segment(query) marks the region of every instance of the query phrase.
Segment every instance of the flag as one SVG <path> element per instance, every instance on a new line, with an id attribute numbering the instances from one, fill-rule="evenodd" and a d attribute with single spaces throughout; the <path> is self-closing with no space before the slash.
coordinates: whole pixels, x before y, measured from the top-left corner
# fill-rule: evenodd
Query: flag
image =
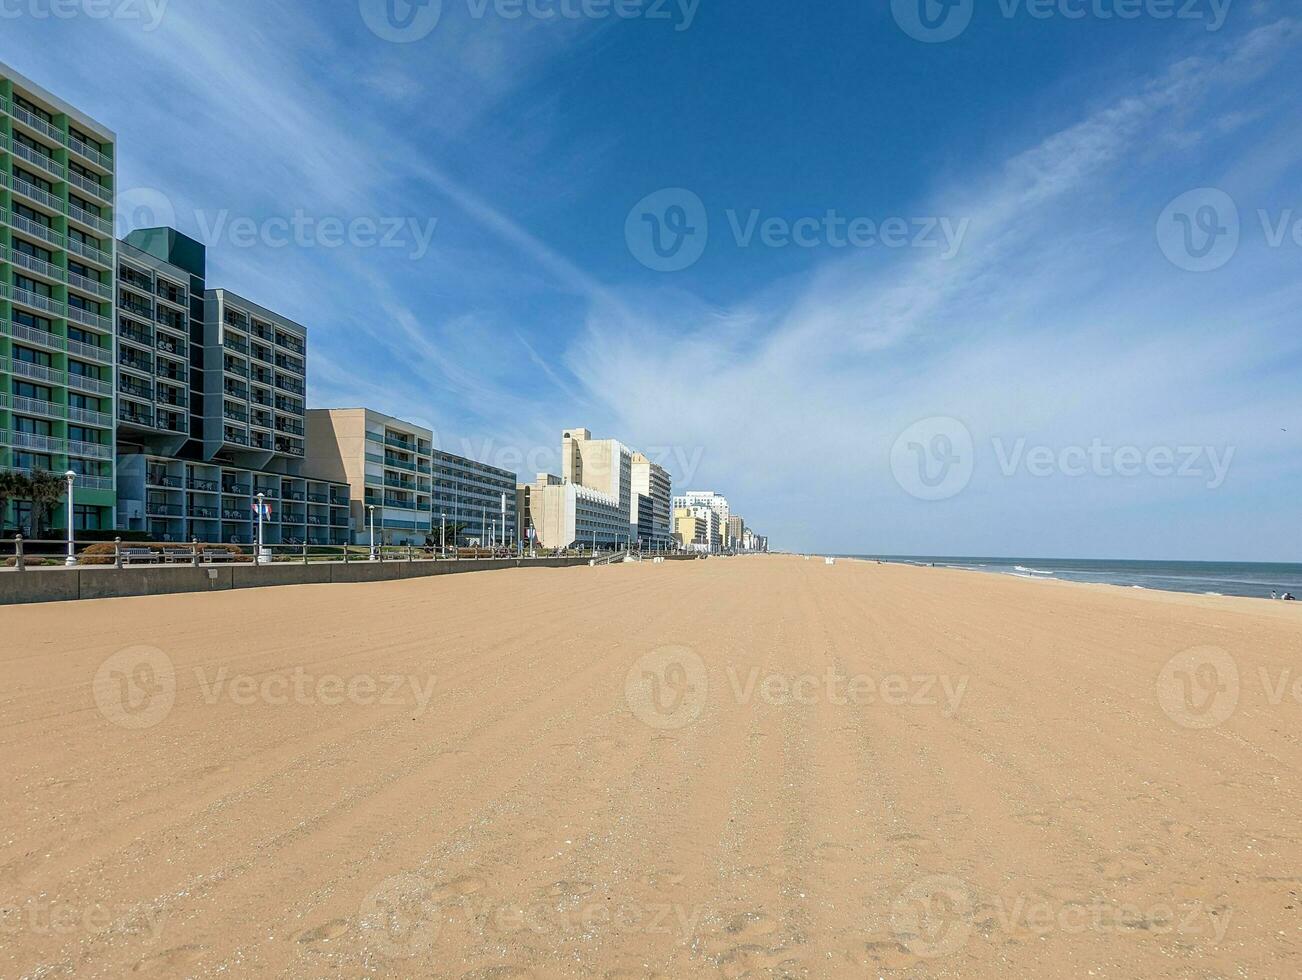
<path id="1" fill-rule="evenodd" d="M 261 503 L 254 501 L 251 506 L 255 516 L 260 516 L 267 520 L 271 520 L 271 505 L 265 502 Z"/>

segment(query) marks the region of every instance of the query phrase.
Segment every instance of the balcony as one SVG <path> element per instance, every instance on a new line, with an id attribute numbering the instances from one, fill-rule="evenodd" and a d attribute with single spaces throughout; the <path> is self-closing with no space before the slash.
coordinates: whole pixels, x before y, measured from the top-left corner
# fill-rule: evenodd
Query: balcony
<path id="1" fill-rule="evenodd" d="M 112 354 L 111 347 L 102 347 L 78 341 L 70 340 L 66 342 L 68 352 L 74 356 L 107 365 L 112 363 Z"/>
<path id="2" fill-rule="evenodd" d="M 188 432 L 188 427 L 185 415 L 173 412 L 158 412 L 158 427 L 167 430 L 184 434 Z"/>
<path id="3" fill-rule="evenodd" d="M 13 286 L 1 285 L 0 294 L 7 295 L 14 302 L 54 317 L 62 317 L 65 309 L 64 304 L 50 297 Z"/>
<path id="4" fill-rule="evenodd" d="M 399 437 L 386 434 L 384 441 L 385 445 L 411 453 L 415 453 L 416 449 L 414 444 Z"/>
<path id="5" fill-rule="evenodd" d="M 388 454 L 384 455 L 384 465 L 390 467 L 402 469 L 415 472 L 417 466 L 413 463 Z"/>
<path id="6" fill-rule="evenodd" d="M 151 412 L 123 403 L 119 403 L 117 416 L 119 421 L 136 426 L 149 428 L 153 428 L 153 417 Z"/>
<path id="7" fill-rule="evenodd" d="M 249 343 L 237 337 L 227 335 L 223 339 L 223 347 L 239 354 L 247 356 L 250 351 Z"/>
<path id="8" fill-rule="evenodd" d="M 64 180 L 67 172 L 65 167 L 51 156 L 41 153 L 14 139 L 9 143 L 8 148 L 13 155 L 27 163 L 39 168 L 47 174 L 52 176 L 59 180 Z"/>
<path id="9" fill-rule="evenodd" d="M 275 359 L 275 363 L 278 368 L 300 375 L 304 375 L 304 366 L 302 360 L 293 359 L 278 355 Z"/>
<path id="10" fill-rule="evenodd" d="M 279 488 L 265 485 L 255 485 L 254 490 L 255 495 L 260 493 L 269 499 L 279 499 L 280 495 Z"/>
<path id="11" fill-rule="evenodd" d="M 118 362 L 120 366 L 148 374 L 153 372 L 153 359 L 147 356 L 138 355 L 129 350 L 119 349 Z"/>
<path id="12" fill-rule="evenodd" d="M 302 357 L 305 356 L 305 346 L 303 342 L 286 334 L 277 334 L 276 339 L 277 345 L 285 348 Z"/>
<path id="13" fill-rule="evenodd" d="M 112 427 L 112 416 L 107 413 L 71 406 L 67 408 L 68 421 L 105 428 Z"/>
<path id="14" fill-rule="evenodd" d="M 95 215 L 70 201 L 66 206 L 66 213 L 69 220 L 77 222 L 92 231 L 105 236 L 111 235 L 113 231 L 113 224 L 105 218 Z"/>
<path id="15" fill-rule="evenodd" d="M 180 357 L 185 357 L 187 352 L 187 345 L 172 338 L 161 335 L 157 335 L 155 342 L 155 346 L 157 350 Z"/>
<path id="16" fill-rule="evenodd" d="M 106 460 L 113 458 L 113 447 L 109 445 L 73 440 L 69 440 L 67 451 L 68 455 L 78 456 L 86 458 Z"/>
<path id="17" fill-rule="evenodd" d="M 64 270 L 46 261 L 10 247 L 7 251 L 6 257 L 9 262 L 25 271 L 52 281 L 61 283 L 66 281 L 68 273 Z"/>
<path id="18" fill-rule="evenodd" d="M 68 236 L 63 246 L 70 252 L 77 255 L 81 258 L 94 263 L 108 269 L 112 269 L 112 259 L 110 254 L 97 247 Z"/>
<path id="19" fill-rule="evenodd" d="M 227 382 L 223 387 L 223 392 L 225 396 L 236 400 L 243 401 L 248 400 L 248 390 L 242 386 Z"/>
<path id="20" fill-rule="evenodd" d="M 125 321 L 120 321 L 118 329 L 119 337 L 145 347 L 153 347 L 154 339 L 150 332 Z"/>
<path id="21" fill-rule="evenodd" d="M 280 411 L 302 415 L 304 410 L 302 404 L 288 399 L 277 396 L 275 399 L 275 408 Z"/>
<path id="22" fill-rule="evenodd" d="M 275 452 L 298 457 L 304 456 L 304 448 L 300 445 L 293 443 L 280 440 L 277 440 L 275 444 Z"/>
<path id="23" fill-rule="evenodd" d="M 67 320 L 103 331 L 111 331 L 112 327 L 111 320 L 107 317 L 69 304 L 66 313 Z"/>
<path id="24" fill-rule="evenodd" d="M 223 520 L 249 522 L 251 519 L 251 513 L 247 513 L 240 509 L 222 508 L 221 515 Z"/>
<path id="25" fill-rule="evenodd" d="M 118 305 L 118 310 L 138 317 L 150 322 L 153 318 L 153 307 L 149 304 L 132 298 L 127 294 L 119 292 Z"/>
<path id="26" fill-rule="evenodd" d="M 12 396 L 10 408 L 14 412 L 26 415 L 60 419 L 64 418 L 65 406 L 60 403 L 21 396 Z"/>
<path id="27" fill-rule="evenodd" d="M 273 426 L 271 416 L 265 413 L 254 411 L 251 416 L 251 424 L 260 428 L 270 430 Z"/>
<path id="28" fill-rule="evenodd" d="M 69 135 L 66 140 L 66 144 L 70 150 L 89 162 L 111 172 L 113 168 L 113 161 L 108 155 L 73 136 Z"/>
<path id="29" fill-rule="evenodd" d="M 319 504 L 327 504 L 329 499 L 326 495 L 320 494 L 308 494 L 307 499 L 309 502 Z"/>
<path id="30" fill-rule="evenodd" d="M 160 517 L 181 517 L 183 512 L 182 506 L 178 504 L 170 504 L 154 502 L 146 502 L 146 511 L 149 516 Z"/>
<path id="31" fill-rule="evenodd" d="M 114 198 L 113 190 L 105 186 L 100 182 L 82 175 L 70 169 L 66 176 L 68 183 L 82 191 L 89 193 L 104 202 L 111 205 Z"/>
<path id="32" fill-rule="evenodd" d="M 239 483 L 234 481 L 226 480 L 222 480 L 222 492 L 229 495 L 249 496 L 251 492 L 251 485 Z"/>
<path id="33" fill-rule="evenodd" d="M 161 356 L 157 358 L 156 369 L 156 376 L 180 385 L 188 384 L 185 371 L 182 366 L 166 361 Z"/>
<path id="34" fill-rule="evenodd" d="M 245 432 L 227 427 L 223 429 L 223 440 L 227 443 L 243 446 L 248 446 L 248 436 Z"/>
<path id="35" fill-rule="evenodd" d="M 304 385 L 298 381 L 278 375 L 275 382 L 275 387 L 293 394 L 301 396 L 305 393 Z"/>
<path id="36" fill-rule="evenodd" d="M 11 358 L 9 364 L 11 373 L 26 378 L 57 384 L 65 384 L 65 373 L 48 366 Z"/>
<path id="37" fill-rule="evenodd" d="M 226 403 L 223 407 L 223 417 L 230 420 L 244 424 L 248 423 L 248 415 L 243 409 Z"/>
<path id="38" fill-rule="evenodd" d="M 182 485 L 182 481 L 180 477 L 168 475 L 166 471 L 156 470 L 148 470 L 146 476 L 146 481 L 147 485 L 175 489 L 180 489 Z"/>
<path id="39" fill-rule="evenodd" d="M 275 451 L 273 441 L 269 435 L 260 432 L 256 432 L 251 435 L 250 447 L 256 449 L 270 452 Z"/>
<path id="40" fill-rule="evenodd" d="M 32 327 L 16 322 L 10 322 L 9 327 L 9 333 L 14 339 L 50 349 L 62 351 L 66 350 L 67 342 L 66 338 L 45 330 Z"/>
<path id="41" fill-rule="evenodd" d="M 65 206 L 65 202 L 54 194 L 39 187 L 21 178 L 3 175 L 3 182 L 15 193 L 24 197 L 29 201 L 53 211 L 57 214 L 63 213 Z"/>
<path id="42" fill-rule="evenodd" d="M 228 373 L 234 374 L 241 377 L 248 377 L 248 367 L 230 359 L 225 359 L 223 363 L 223 370 Z"/>
<path id="43" fill-rule="evenodd" d="M 91 279 L 76 273 L 68 272 L 67 277 L 68 284 L 87 293 L 91 294 L 107 302 L 112 300 L 113 294 L 109 286 L 100 281 Z"/>
<path id="44" fill-rule="evenodd" d="M 14 119 L 38 134 L 63 145 L 68 137 L 51 123 L 14 103 L 10 103 L 4 108 Z"/>
<path id="45" fill-rule="evenodd" d="M 190 512 L 190 516 L 195 519 L 208 519 L 213 520 L 218 519 L 220 512 L 219 508 L 203 507 L 191 507 Z"/>
<path id="46" fill-rule="evenodd" d="M 199 479 L 191 477 L 186 480 L 186 487 L 193 491 L 209 493 L 215 493 L 219 491 L 220 487 L 218 481 Z"/>
<path id="47" fill-rule="evenodd" d="M 279 431 L 293 435 L 302 436 L 305 434 L 305 429 L 302 424 L 287 418 L 277 417 L 275 423 L 275 428 Z"/>
<path id="48" fill-rule="evenodd" d="M 20 232 L 44 242 L 56 248 L 66 248 L 68 243 L 64 236 L 50 227 L 32 220 L 26 217 L 11 212 L 0 210 L 0 222 L 7 223 Z"/>
<path id="49" fill-rule="evenodd" d="M 79 374 L 75 372 L 68 372 L 65 383 L 71 388 L 101 396 L 111 396 L 113 391 L 112 386 L 109 382 L 87 375 Z"/>

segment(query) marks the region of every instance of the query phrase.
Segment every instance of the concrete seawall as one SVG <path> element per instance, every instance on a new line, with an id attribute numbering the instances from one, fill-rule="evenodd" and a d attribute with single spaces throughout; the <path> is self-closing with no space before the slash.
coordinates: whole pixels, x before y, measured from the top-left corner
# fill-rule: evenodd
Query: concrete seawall
<path id="1" fill-rule="evenodd" d="M 86 566 L 72 569 L 42 568 L 0 573 L 0 605 L 202 592 L 309 584 L 381 582 L 438 575 L 523 568 L 558 568 L 588 565 L 587 558 L 540 558 L 536 559 L 449 560 L 291 564 L 286 563 L 258 566 L 251 564 L 204 566 L 138 566 L 119 569 L 106 566 Z"/>

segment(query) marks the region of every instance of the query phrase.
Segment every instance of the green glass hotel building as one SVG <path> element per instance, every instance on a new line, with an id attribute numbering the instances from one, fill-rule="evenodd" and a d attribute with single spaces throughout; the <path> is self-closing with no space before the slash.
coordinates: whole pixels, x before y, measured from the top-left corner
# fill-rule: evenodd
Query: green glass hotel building
<path id="1" fill-rule="evenodd" d="M 0 470 L 76 472 L 74 527 L 81 530 L 111 530 L 115 517 L 114 271 L 116 246 L 113 225 L 115 134 L 0 62 Z M 31 504 L 20 501 L 10 504 L 5 526 L 32 534 Z M 53 529 L 66 529 L 66 507 L 54 508 Z"/>

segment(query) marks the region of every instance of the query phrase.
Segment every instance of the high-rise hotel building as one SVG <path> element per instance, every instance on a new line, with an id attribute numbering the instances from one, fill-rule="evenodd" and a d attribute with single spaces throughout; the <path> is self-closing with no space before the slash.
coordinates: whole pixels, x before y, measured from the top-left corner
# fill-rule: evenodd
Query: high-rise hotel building
<path id="1" fill-rule="evenodd" d="M 113 132 L 0 62 L 0 468 L 28 472 L 40 470 L 77 473 L 74 522 L 76 529 L 111 529 L 114 518 L 114 236 L 115 138 Z M 31 534 L 30 503 L 13 503 L 7 519 Z M 65 508 L 55 508 L 54 528 L 66 527 Z"/>
<path id="2" fill-rule="evenodd" d="M 155 540 L 251 543 L 256 539 L 256 496 L 261 493 L 268 512 L 263 522 L 263 542 L 272 545 L 326 545 L 347 543 L 351 521 L 348 485 L 305 469 L 306 328 L 224 289 L 207 289 L 205 246 L 169 228 L 135 230 L 118 247 L 118 527 L 148 532 Z"/>

